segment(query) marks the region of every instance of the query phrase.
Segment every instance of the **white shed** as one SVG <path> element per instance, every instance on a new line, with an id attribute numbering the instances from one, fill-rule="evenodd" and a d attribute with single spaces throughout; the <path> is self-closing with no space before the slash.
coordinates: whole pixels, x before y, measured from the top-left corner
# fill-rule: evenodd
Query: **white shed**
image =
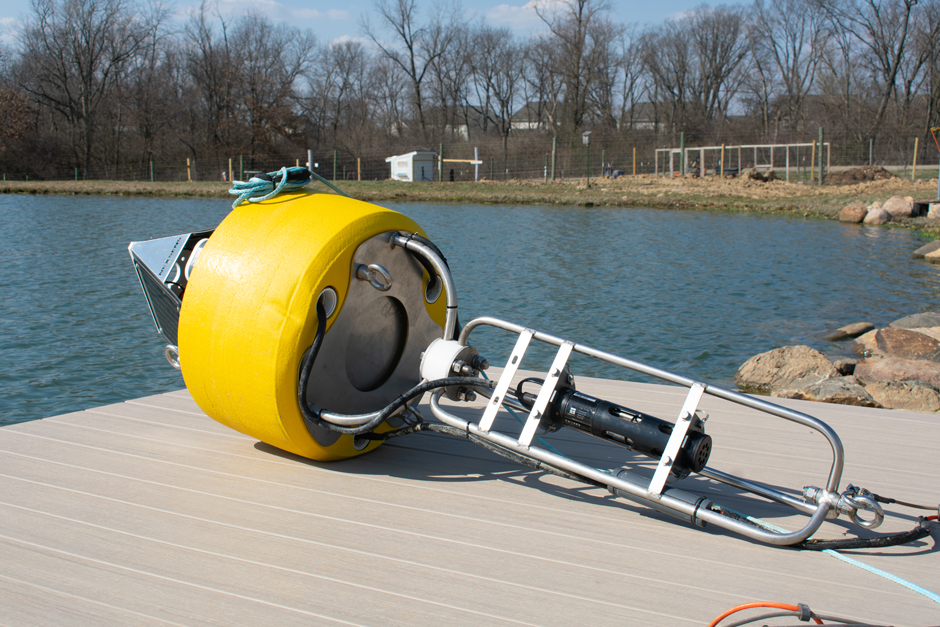
<path id="1" fill-rule="evenodd" d="M 391 164 L 391 178 L 394 180 L 410 182 L 434 181 L 435 164 L 437 153 L 432 151 L 415 151 L 402 155 L 387 157 L 386 162 Z"/>

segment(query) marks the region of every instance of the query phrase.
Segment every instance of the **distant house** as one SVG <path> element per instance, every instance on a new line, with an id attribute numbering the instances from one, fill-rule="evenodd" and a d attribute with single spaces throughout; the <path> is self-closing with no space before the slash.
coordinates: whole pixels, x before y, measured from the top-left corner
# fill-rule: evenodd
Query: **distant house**
<path id="1" fill-rule="evenodd" d="M 538 102 L 529 102 L 524 105 L 517 111 L 512 116 L 510 120 L 512 130 L 547 130 L 549 127 L 549 121 L 546 111 L 547 104 Z"/>
<path id="2" fill-rule="evenodd" d="M 633 107 L 626 111 L 619 125 L 621 129 L 648 130 L 653 130 L 664 131 L 666 126 L 663 122 L 658 119 L 655 103 L 649 102 L 641 102 L 635 104 Z"/>
<path id="3" fill-rule="evenodd" d="M 437 153 L 432 151 L 414 151 L 406 154 L 387 157 L 385 162 L 390 163 L 390 177 L 394 180 L 412 182 L 433 181 Z"/>

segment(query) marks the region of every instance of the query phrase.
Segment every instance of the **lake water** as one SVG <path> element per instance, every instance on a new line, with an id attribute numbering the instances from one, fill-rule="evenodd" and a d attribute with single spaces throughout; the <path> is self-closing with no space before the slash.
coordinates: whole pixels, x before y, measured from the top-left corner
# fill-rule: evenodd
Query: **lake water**
<path id="1" fill-rule="evenodd" d="M 940 268 L 908 258 L 926 240 L 909 231 L 776 216 L 646 209 L 609 209 L 543 206 L 391 204 L 420 223 L 448 257 L 458 288 L 462 321 L 487 313 L 701 379 L 731 387 L 734 371 L 754 353 L 801 342 L 835 355 L 845 347 L 821 340 L 826 331 L 858 320 L 883 325 L 906 314 L 940 309 Z M 162 340 L 154 328 L 127 252 L 128 242 L 216 226 L 231 209 L 227 200 L 20 196 L 0 195 L 0 424 L 30 420 L 181 388 L 183 378 L 164 361 Z M 515 340 L 507 334 L 476 334 L 492 363 L 501 364 Z M 582 358 L 574 363 L 575 374 L 636 379 L 631 373 Z M 534 366 L 550 358 L 551 351 L 540 351 L 523 365 Z"/>

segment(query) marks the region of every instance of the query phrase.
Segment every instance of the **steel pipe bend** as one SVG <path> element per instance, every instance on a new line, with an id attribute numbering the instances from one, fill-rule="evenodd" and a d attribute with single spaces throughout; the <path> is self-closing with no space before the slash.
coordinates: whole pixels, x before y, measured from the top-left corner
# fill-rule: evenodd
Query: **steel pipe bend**
<path id="1" fill-rule="evenodd" d="M 428 277 L 419 263 L 401 248 L 393 248 L 387 241 L 398 232 L 423 233 L 418 225 L 400 213 L 341 196 L 298 192 L 255 204 L 238 206 L 216 229 L 202 251 L 186 290 L 179 319 L 179 359 L 185 384 L 201 409 L 218 422 L 283 450 L 323 462 L 350 457 L 377 447 L 377 441 L 358 451 L 351 437 L 307 426 L 297 402 L 299 364 L 316 333 L 316 299 L 329 287 L 335 292 L 335 311 L 328 317 L 325 336 L 306 395 L 312 405 L 341 413 L 362 413 L 378 410 L 417 382 L 420 353 L 433 338 L 442 336 L 446 312 L 443 298 L 430 305 L 422 298 Z M 377 263 L 388 270 L 392 284 L 383 291 L 356 277 L 356 266 Z M 373 343 L 376 334 L 393 338 L 375 350 Z"/>

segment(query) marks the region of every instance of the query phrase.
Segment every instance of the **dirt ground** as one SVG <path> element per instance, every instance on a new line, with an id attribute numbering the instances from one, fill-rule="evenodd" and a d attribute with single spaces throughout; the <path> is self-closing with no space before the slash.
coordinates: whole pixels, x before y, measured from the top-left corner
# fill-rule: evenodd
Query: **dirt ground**
<path id="1" fill-rule="evenodd" d="M 589 188 L 585 179 L 572 179 L 554 182 L 513 180 L 504 182 L 406 183 L 391 181 L 337 181 L 337 185 L 352 197 L 371 202 L 394 201 L 462 203 L 544 204 L 695 209 L 788 214 L 836 220 L 841 209 L 850 202 L 859 201 L 869 204 L 896 196 L 922 200 L 937 198 L 937 179 L 919 179 L 914 183 L 909 178 L 895 177 L 845 184 L 818 185 L 780 180 L 762 182 L 742 176 L 736 178 L 641 175 L 591 179 Z M 15 182 L 0 182 L 0 193 L 177 196 L 232 198 L 228 193 L 229 184 L 220 182 L 176 182 L 43 181 Z M 933 237 L 940 237 L 940 225 L 921 217 L 913 220 L 896 222 L 891 225 L 919 229 Z M 330 192 L 325 186 L 312 182 L 309 187 L 313 191 Z M 850 180 L 858 174 L 839 175 Z"/>

